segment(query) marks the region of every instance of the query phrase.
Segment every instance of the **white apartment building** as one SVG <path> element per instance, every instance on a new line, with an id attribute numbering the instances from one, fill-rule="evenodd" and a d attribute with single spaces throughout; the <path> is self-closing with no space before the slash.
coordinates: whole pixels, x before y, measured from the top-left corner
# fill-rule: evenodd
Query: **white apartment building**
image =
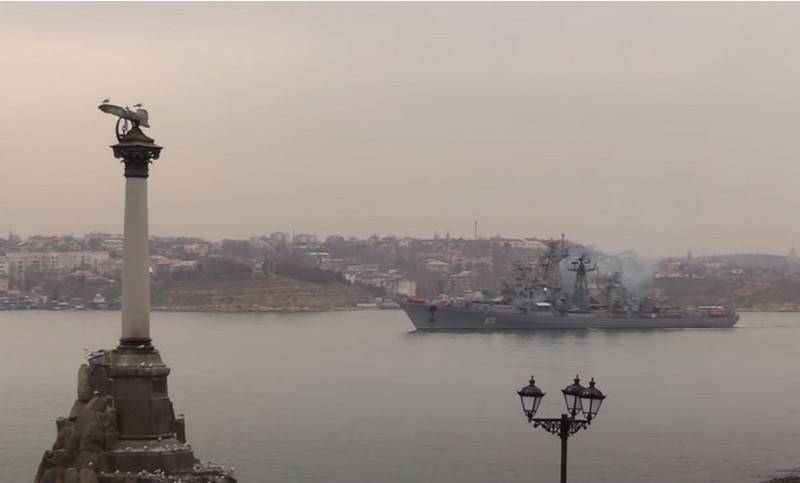
<path id="1" fill-rule="evenodd" d="M 109 253 L 104 251 L 67 251 L 65 252 L 7 252 L 5 257 L 6 273 L 13 274 L 15 278 L 23 277 L 25 272 L 34 271 L 53 274 L 60 273 L 66 273 L 74 269 L 88 269 L 96 272 L 99 264 L 109 260 Z"/>
<path id="2" fill-rule="evenodd" d="M 317 243 L 318 240 L 316 235 L 310 234 L 296 234 L 293 239 L 293 243 L 298 244 L 302 244 Z"/>
<path id="3" fill-rule="evenodd" d="M 115 236 L 102 241 L 101 246 L 106 250 L 113 252 L 122 252 L 123 248 L 124 241 L 121 236 Z"/>
<path id="4" fill-rule="evenodd" d="M 398 281 L 396 292 L 397 294 L 405 296 L 416 296 L 416 281 L 412 280 L 403 279 L 403 280 Z"/>
<path id="5" fill-rule="evenodd" d="M 184 252 L 188 254 L 193 254 L 205 257 L 209 252 L 209 245 L 205 243 L 198 243 L 194 244 L 186 244 L 182 246 Z"/>

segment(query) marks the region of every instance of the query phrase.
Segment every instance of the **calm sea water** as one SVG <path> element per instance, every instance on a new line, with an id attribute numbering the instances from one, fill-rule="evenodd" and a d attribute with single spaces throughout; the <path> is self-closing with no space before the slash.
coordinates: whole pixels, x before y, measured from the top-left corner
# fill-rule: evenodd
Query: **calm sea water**
<path id="1" fill-rule="evenodd" d="M 366 311 L 294 315 L 154 313 L 152 333 L 167 364 L 171 366 L 170 392 L 177 411 L 187 416 L 187 435 L 201 458 L 234 466 L 241 483 L 362 482 L 509 482 L 558 481 L 559 439 L 525 423 L 516 393 L 532 372 L 546 395 L 539 415 L 558 416 L 564 404 L 559 391 L 577 373 L 595 377 L 608 398 L 592 428 L 569 439 L 569 481 L 574 482 L 758 482 L 800 466 L 800 390 L 796 375 L 800 352 L 800 314 L 744 314 L 738 328 L 705 330 L 550 331 L 522 334 L 417 334 L 400 311 Z M 55 418 L 67 414 L 76 395 L 76 372 L 83 359 L 83 348 L 113 347 L 118 336 L 118 312 L 0 312 L 2 359 L 0 363 L 0 465 L 3 482 L 30 482 L 43 451 L 55 441 Z"/>

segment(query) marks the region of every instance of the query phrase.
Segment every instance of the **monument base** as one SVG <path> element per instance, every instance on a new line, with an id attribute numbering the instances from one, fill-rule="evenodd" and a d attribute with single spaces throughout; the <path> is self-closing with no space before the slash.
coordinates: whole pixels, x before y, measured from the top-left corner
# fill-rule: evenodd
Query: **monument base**
<path id="1" fill-rule="evenodd" d="M 56 419 L 57 437 L 52 449 L 44 452 L 34 483 L 163 483 L 180 481 L 184 483 L 236 483 L 232 468 L 201 462 L 195 458 L 191 445 L 186 442 L 183 416 L 176 417 L 167 393 L 167 377 L 170 371 L 148 340 L 123 340 L 117 349 L 111 351 L 99 350 L 88 355 L 88 364 L 81 365 L 78 375 L 78 396 L 68 417 Z"/>

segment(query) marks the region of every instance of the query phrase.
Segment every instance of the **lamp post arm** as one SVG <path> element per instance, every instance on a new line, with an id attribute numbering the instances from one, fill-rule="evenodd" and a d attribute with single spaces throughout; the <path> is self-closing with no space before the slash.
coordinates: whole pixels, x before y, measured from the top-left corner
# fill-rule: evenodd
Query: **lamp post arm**
<path id="1" fill-rule="evenodd" d="M 580 431 L 588 428 L 589 421 L 581 419 L 572 418 L 565 414 L 558 418 L 533 418 L 531 421 L 535 427 L 541 427 L 546 431 L 560 438 L 566 438 Z"/>
<path id="2" fill-rule="evenodd" d="M 590 422 L 589 420 L 576 419 L 566 414 L 562 414 L 560 418 L 533 418 L 531 421 L 535 427 L 539 427 L 556 436 L 561 440 L 561 456 L 560 483 L 567 483 L 567 443 L 569 437 L 583 429 L 587 429 Z"/>

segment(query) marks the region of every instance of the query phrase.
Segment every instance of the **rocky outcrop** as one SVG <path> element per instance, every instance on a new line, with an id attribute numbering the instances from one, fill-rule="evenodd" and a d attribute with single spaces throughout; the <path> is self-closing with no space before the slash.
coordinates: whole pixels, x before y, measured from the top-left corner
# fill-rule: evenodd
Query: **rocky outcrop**
<path id="1" fill-rule="evenodd" d="M 35 483 L 210 483 L 236 483 L 232 469 L 198 461 L 194 456 L 191 445 L 185 441 L 184 418 L 175 416 L 167 391 L 166 379 L 170 369 L 162 363 L 158 351 L 148 347 L 136 350 L 97 351 L 89 355 L 89 363 L 81 366 L 78 372 L 78 396 L 68 416 L 56 419 L 57 437 L 51 450 L 45 451 L 35 477 Z"/>

